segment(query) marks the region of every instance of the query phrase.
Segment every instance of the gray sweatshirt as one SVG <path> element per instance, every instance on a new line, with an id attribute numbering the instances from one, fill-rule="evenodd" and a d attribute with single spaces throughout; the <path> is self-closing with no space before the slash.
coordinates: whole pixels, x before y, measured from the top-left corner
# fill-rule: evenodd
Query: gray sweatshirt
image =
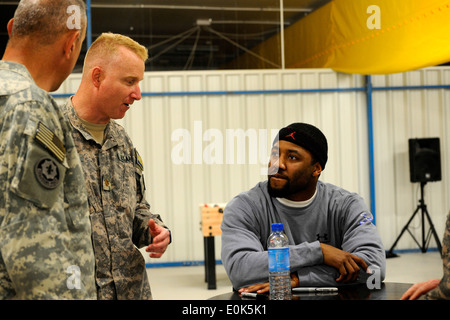
<path id="1" fill-rule="evenodd" d="M 289 241 L 289 247 L 291 272 L 297 272 L 301 286 L 336 286 L 340 284 L 335 281 L 340 275 L 337 269 L 324 264 L 320 243 L 324 243 L 353 254 L 362 258 L 372 270 L 378 269 L 381 282 L 385 278 L 385 251 L 375 226 L 372 222 L 372 215 L 361 197 L 336 186 L 318 181 L 316 196 L 307 207 L 297 208 L 284 205 L 278 200 L 269 196 L 267 189 L 267 181 L 259 183 L 253 188 L 236 196 L 225 207 L 222 225 L 222 262 L 235 289 L 258 283 L 268 282 L 268 261 L 267 240 L 271 232 L 271 223 L 282 222 Z M 357 282 L 364 282 L 369 275 L 362 268 Z"/>

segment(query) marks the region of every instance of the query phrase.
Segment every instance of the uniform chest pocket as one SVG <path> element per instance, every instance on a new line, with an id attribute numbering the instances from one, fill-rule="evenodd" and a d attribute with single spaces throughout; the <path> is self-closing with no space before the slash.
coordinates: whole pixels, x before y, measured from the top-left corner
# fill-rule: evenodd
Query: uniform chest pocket
<path id="1" fill-rule="evenodd" d="M 135 171 L 133 162 L 130 157 L 125 157 L 119 152 L 118 157 L 119 161 L 116 161 L 116 166 L 114 174 L 114 178 L 112 180 L 113 185 L 111 191 L 115 194 L 114 198 L 117 199 L 118 205 L 123 208 L 135 209 L 136 201 L 136 183 L 134 171 Z"/>
<path id="2" fill-rule="evenodd" d="M 28 151 L 22 164 L 18 164 L 18 168 L 10 188 L 19 196 L 35 203 L 38 207 L 47 209 L 52 207 L 56 201 L 64 199 L 64 180 L 67 168 L 46 150 L 36 143 L 30 143 Z"/>

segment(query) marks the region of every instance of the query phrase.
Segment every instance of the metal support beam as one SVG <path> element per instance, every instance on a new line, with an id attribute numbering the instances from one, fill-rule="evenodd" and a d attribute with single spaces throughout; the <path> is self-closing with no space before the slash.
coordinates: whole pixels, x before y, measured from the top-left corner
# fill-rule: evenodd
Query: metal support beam
<path id="1" fill-rule="evenodd" d="M 92 23 L 91 6 L 92 8 L 91 0 L 87 0 L 86 2 L 87 12 L 87 29 L 86 33 L 87 45 L 87 49 L 89 49 L 92 43 Z"/>
<path id="2" fill-rule="evenodd" d="M 366 91 L 367 111 L 368 135 L 369 159 L 369 171 L 370 177 L 369 179 L 370 187 L 371 207 L 370 205 L 371 212 L 373 216 L 373 224 L 376 224 L 376 201 L 375 186 L 374 151 L 373 130 L 372 95 L 373 91 L 372 84 L 372 80 L 370 75 L 366 75 L 365 78 Z"/>

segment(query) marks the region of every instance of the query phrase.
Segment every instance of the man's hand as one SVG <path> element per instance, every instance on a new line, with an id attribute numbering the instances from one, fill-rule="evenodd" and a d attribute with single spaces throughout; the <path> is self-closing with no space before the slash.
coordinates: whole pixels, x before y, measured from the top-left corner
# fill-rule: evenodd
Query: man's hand
<path id="1" fill-rule="evenodd" d="M 266 283 L 261 283 L 252 285 L 247 287 L 242 288 L 238 290 L 239 293 L 246 292 L 250 292 L 263 293 L 268 292 L 270 288 L 269 283 L 270 282 L 264 282 Z"/>
<path id="2" fill-rule="evenodd" d="M 270 288 L 269 282 L 264 282 L 266 283 L 262 283 L 251 285 L 251 286 L 239 289 L 239 293 L 244 292 L 251 292 L 262 293 L 269 292 Z M 291 276 L 291 288 L 294 288 L 299 286 L 299 280 L 296 273 L 291 273 L 290 278 Z"/>
<path id="3" fill-rule="evenodd" d="M 168 246 L 170 242 L 170 233 L 167 229 L 157 225 L 153 219 L 150 219 L 148 223 L 149 227 L 149 232 L 152 238 L 152 243 L 146 248 L 146 252 L 150 252 L 149 256 L 152 258 L 160 258 L 164 253 Z"/>
<path id="4" fill-rule="evenodd" d="M 412 286 L 402 295 L 401 300 L 415 300 L 417 299 L 424 294 L 432 290 L 438 286 L 440 282 L 440 279 L 431 279 L 433 280 L 424 281 L 426 282 L 417 283 Z"/>
<path id="5" fill-rule="evenodd" d="M 368 267 L 366 263 L 363 259 L 348 252 L 341 250 L 329 245 L 321 243 L 321 247 L 323 255 L 324 264 L 331 266 L 335 268 L 339 271 L 340 275 L 336 280 L 338 282 L 342 281 L 344 283 L 351 282 L 357 279 L 360 270 L 360 266 L 366 271 Z"/>

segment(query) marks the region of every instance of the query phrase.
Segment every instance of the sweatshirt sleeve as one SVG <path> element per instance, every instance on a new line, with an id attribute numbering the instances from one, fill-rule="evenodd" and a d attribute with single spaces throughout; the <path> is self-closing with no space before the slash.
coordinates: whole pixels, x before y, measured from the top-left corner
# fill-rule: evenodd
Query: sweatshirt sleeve
<path id="1" fill-rule="evenodd" d="M 222 245 L 221 254 L 223 263 L 234 289 L 237 289 L 254 284 L 268 281 L 268 253 L 264 249 L 257 227 L 256 218 L 250 214 L 253 209 L 250 204 L 238 196 L 230 201 L 225 208 L 221 227 L 222 229 Z"/>
<path id="2" fill-rule="evenodd" d="M 376 227 L 373 223 L 373 217 L 363 200 L 360 196 L 354 194 L 345 204 L 341 209 L 343 212 L 342 217 L 343 221 L 341 223 L 343 236 L 341 249 L 351 253 L 363 259 L 369 267 L 369 272 L 378 272 L 379 280 L 383 281 L 385 277 L 386 260 L 384 247 Z M 371 275 L 363 271 L 360 274 L 359 282 L 365 282 L 367 277 Z"/>
<path id="3" fill-rule="evenodd" d="M 336 237 L 336 242 L 332 244 L 336 248 L 353 254 L 363 259 L 370 268 L 367 272 L 361 268 L 357 281 L 357 283 L 367 283 L 367 281 L 383 281 L 385 276 L 385 251 L 381 239 L 373 222 L 373 217 L 362 199 L 359 195 L 353 194 L 338 201 L 332 202 L 329 208 L 329 210 L 334 218 L 331 226 Z M 293 267 L 297 270 L 300 284 L 303 286 L 319 286 L 342 285 L 334 280 L 339 277 L 339 273 L 336 268 L 323 264 L 323 260 L 315 265 L 308 265 L 298 268 Z M 297 262 L 301 257 L 296 258 Z"/>

